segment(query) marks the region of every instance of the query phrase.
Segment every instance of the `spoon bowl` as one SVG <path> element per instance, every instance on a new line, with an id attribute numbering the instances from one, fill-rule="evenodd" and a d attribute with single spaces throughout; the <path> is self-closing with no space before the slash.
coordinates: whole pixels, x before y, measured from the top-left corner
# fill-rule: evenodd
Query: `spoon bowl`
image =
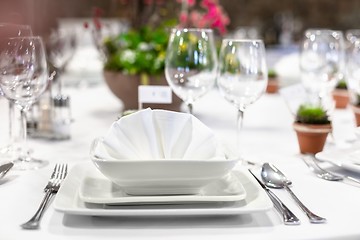
<path id="1" fill-rule="evenodd" d="M 265 183 L 268 187 L 282 189 L 280 188 L 285 188 L 285 186 L 290 186 L 292 183 L 284 174 L 273 165 L 268 163 L 264 163 L 262 167 L 261 176 Z"/>
<path id="2" fill-rule="evenodd" d="M 283 173 L 272 164 L 268 163 L 264 163 L 262 167 L 261 174 L 261 176 L 266 186 L 267 186 L 271 188 L 284 188 L 293 198 L 298 205 L 308 217 L 311 223 L 325 223 L 326 219 L 315 214 L 308 209 L 299 199 L 293 192 L 289 187 L 292 183 Z"/>

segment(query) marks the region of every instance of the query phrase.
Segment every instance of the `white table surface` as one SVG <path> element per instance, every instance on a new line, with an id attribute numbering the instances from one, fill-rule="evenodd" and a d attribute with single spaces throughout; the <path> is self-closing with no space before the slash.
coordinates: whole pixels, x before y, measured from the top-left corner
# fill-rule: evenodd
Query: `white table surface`
<path id="1" fill-rule="evenodd" d="M 62 162 L 70 163 L 70 167 L 79 162 L 90 161 L 88 156 L 90 143 L 95 137 L 102 136 L 118 116 L 121 106 L 120 102 L 114 97 L 103 83 L 95 87 L 86 89 L 66 89 L 67 93 L 71 95 L 71 106 L 74 119 L 71 132 L 72 138 L 67 141 L 50 141 L 38 139 L 30 139 L 29 144 L 34 150 L 35 156 L 49 161 L 49 165 L 39 170 L 25 171 L 11 171 L 0 183 L 0 240 L 15 239 L 87 239 L 212 239 L 360 239 L 360 230 L 358 216 L 360 216 L 360 188 L 339 182 L 329 182 L 320 179 L 311 174 L 299 157 L 296 135 L 292 128 L 292 118 L 282 98 L 278 95 L 265 95 L 246 111 L 242 139 L 243 149 L 248 160 L 256 162 L 273 162 L 293 180 L 293 189 L 308 207 L 318 214 L 329 219 L 327 224 L 310 224 L 305 216 L 284 190 L 273 190 L 301 220 L 301 226 L 284 226 L 277 212 L 273 209 L 265 212 L 228 217 L 136 217 L 122 217 L 110 218 L 66 215 L 55 211 L 52 204 L 44 214 L 40 230 L 22 230 L 19 225 L 29 219 L 34 213 L 43 197 L 43 190 L 55 163 Z M 236 110 L 219 95 L 217 91 L 212 91 L 194 105 L 194 112 L 197 117 L 214 130 L 218 137 L 228 144 L 234 144 L 236 133 Z M 353 138 L 354 120 L 350 109 L 335 111 L 335 127 L 344 140 Z M 0 145 L 5 146 L 7 138 L 7 103 L 5 99 L 0 99 L 1 129 Z M 336 148 L 333 143 L 328 142 L 326 149 Z"/>

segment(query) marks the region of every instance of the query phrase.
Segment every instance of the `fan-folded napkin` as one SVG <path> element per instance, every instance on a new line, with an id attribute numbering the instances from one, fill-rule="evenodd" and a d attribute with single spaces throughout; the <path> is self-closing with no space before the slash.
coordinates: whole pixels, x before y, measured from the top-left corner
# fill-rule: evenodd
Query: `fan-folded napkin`
<path id="1" fill-rule="evenodd" d="M 217 140 L 212 130 L 191 114 L 175 112 L 164 110 L 153 110 L 148 108 L 123 117 L 113 123 L 107 133 L 103 138 L 102 143 L 97 145 L 94 153 L 96 157 L 103 159 L 114 160 L 148 160 L 171 159 L 201 160 L 212 159 L 220 160 L 226 158 L 222 146 Z"/>

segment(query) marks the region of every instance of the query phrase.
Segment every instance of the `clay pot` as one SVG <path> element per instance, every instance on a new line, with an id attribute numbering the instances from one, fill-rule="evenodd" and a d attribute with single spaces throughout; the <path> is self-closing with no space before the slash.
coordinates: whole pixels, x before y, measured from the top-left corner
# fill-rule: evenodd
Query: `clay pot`
<path id="1" fill-rule="evenodd" d="M 341 109 L 342 109 L 346 108 L 349 102 L 349 95 L 348 90 L 342 89 L 336 89 L 332 92 L 333 100 L 334 98 L 336 108 Z"/>
<path id="2" fill-rule="evenodd" d="M 359 127 L 360 125 L 360 107 L 352 105 L 351 107 L 353 111 L 355 118 L 355 122 L 357 127 Z"/>
<path id="3" fill-rule="evenodd" d="M 267 89 L 266 87 L 266 92 L 271 94 L 276 93 L 278 92 L 279 86 L 279 82 L 277 78 L 269 78 L 268 80 Z"/>
<path id="4" fill-rule="evenodd" d="M 141 83 L 139 75 L 126 75 L 119 72 L 108 71 L 104 71 L 104 78 L 107 85 L 111 91 L 115 96 L 121 100 L 124 106 L 123 110 L 131 110 L 138 109 L 138 87 Z M 148 104 L 144 103 L 143 108 L 149 107 L 153 109 L 164 109 L 174 111 L 180 111 L 180 107 L 183 101 L 172 92 L 172 104 Z M 168 86 L 165 76 L 157 77 L 149 76 L 149 85 L 164 85 Z"/>
<path id="5" fill-rule="evenodd" d="M 306 153 L 315 154 L 322 151 L 324 147 L 328 134 L 332 131 L 332 127 L 331 124 L 324 124 L 318 125 L 306 124 L 294 123 L 293 126 L 294 130 L 296 131 L 300 152 L 304 154 Z"/>

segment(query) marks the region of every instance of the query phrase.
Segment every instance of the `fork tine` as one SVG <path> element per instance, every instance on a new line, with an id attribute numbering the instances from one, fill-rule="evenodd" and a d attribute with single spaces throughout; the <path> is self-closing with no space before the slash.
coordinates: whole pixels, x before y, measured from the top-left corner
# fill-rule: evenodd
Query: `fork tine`
<path id="1" fill-rule="evenodd" d="M 59 164 L 56 164 L 52 173 L 51 177 L 49 178 L 54 179 L 55 179 L 56 173 L 57 173 L 58 165 Z"/>
<path id="2" fill-rule="evenodd" d="M 61 166 L 61 170 L 59 178 L 60 180 L 64 179 L 67 173 L 67 164 L 62 164 Z"/>
<path id="3" fill-rule="evenodd" d="M 65 169 L 63 179 L 67 176 L 68 166 L 69 165 L 65 164 Z"/>

